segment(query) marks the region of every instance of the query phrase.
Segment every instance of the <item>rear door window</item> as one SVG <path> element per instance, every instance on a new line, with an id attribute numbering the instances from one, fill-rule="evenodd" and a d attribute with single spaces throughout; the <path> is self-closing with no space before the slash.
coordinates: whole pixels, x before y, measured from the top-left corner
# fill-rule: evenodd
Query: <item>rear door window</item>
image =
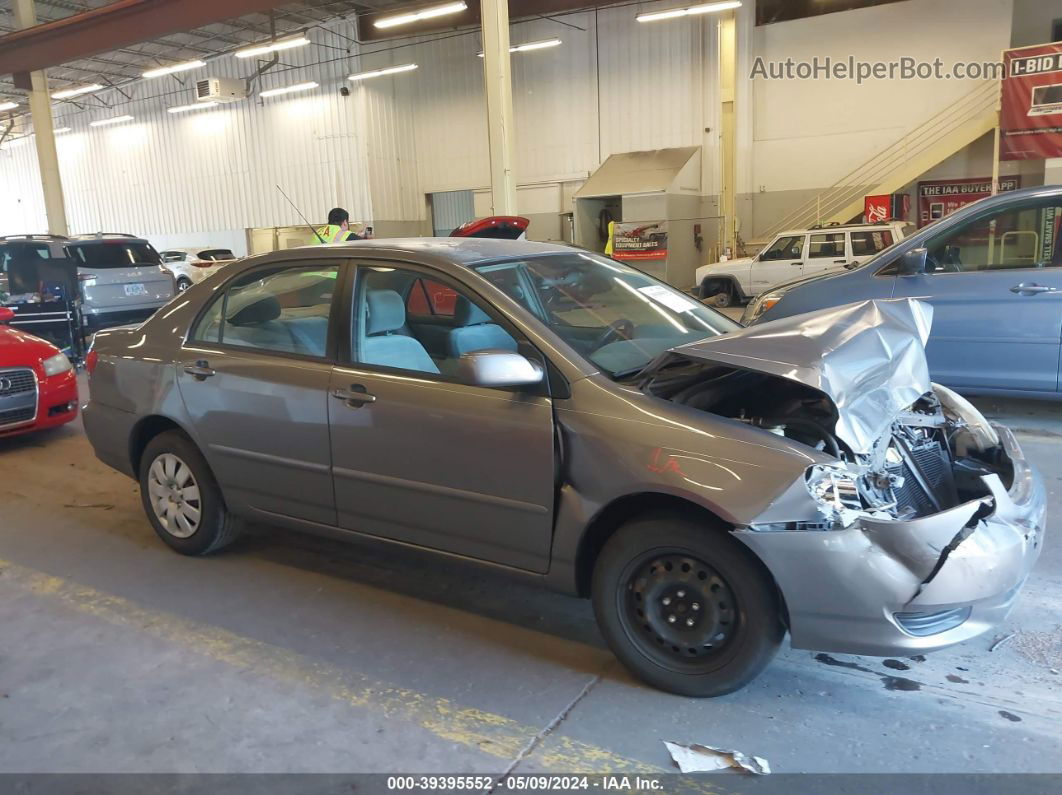
<path id="1" fill-rule="evenodd" d="M 809 237 L 809 258 L 843 258 L 845 254 L 845 238 L 844 233 L 831 233 L 827 234 L 814 234 Z"/>
<path id="2" fill-rule="evenodd" d="M 72 259 L 81 267 L 97 269 L 120 268 L 128 268 L 146 265 L 158 265 L 161 261 L 159 255 L 150 244 L 117 240 L 86 244 L 69 244 L 67 248 Z"/>

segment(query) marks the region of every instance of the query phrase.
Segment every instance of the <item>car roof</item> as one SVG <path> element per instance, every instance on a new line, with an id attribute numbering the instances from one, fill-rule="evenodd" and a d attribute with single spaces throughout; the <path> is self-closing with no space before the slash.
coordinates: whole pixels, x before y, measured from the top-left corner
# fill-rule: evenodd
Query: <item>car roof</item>
<path id="1" fill-rule="evenodd" d="M 420 237 L 407 238 L 376 239 L 300 247 L 304 249 L 315 249 L 323 251 L 347 250 L 351 251 L 364 250 L 379 254 L 415 254 L 448 260 L 465 265 L 469 265 L 492 260 L 536 256 L 554 253 L 572 253 L 580 250 L 562 243 L 543 243 L 524 240 L 510 240 L 486 238 Z M 288 253 L 294 249 L 284 249 Z"/>
<path id="2" fill-rule="evenodd" d="M 774 237 L 789 235 L 816 233 L 828 233 L 836 231 L 859 230 L 880 230 L 896 225 L 903 225 L 914 224 L 910 221 L 894 219 L 889 221 L 869 223 L 839 224 L 827 225 L 787 230 L 777 233 Z"/>

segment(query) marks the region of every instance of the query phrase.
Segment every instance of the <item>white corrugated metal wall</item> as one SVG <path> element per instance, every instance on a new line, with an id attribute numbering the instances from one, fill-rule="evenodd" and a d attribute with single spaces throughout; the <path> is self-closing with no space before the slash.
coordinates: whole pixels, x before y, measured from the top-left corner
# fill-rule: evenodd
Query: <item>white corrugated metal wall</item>
<path id="1" fill-rule="evenodd" d="M 313 80 L 321 84 L 315 91 L 261 100 L 256 98 L 186 114 L 166 114 L 166 107 L 193 102 L 192 81 L 207 75 L 236 76 L 249 72 L 248 63 L 224 56 L 186 78 L 184 88 L 171 77 L 137 83 L 132 99 L 109 110 L 56 108 L 57 124 L 74 130 L 59 137 L 60 161 L 72 231 L 120 230 L 168 238 L 188 232 L 297 224 L 299 219 L 273 186 L 279 183 L 311 220 L 320 220 L 331 206 L 344 205 L 359 220 L 417 221 L 426 218 L 426 193 L 480 188 L 489 183 L 480 40 L 475 31 L 360 55 L 350 25 L 341 22 L 330 31 L 312 29 L 310 38 L 328 47 L 307 47 L 284 52 L 282 62 L 301 68 L 272 70 L 262 78 L 260 89 Z M 563 22 L 542 19 L 513 25 L 513 44 L 559 36 L 562 46 L 513 56 L 518 181 L 523 184 L 582 179 L 612 152 L 703 143 L 703 127 L 713 126 L 714 102 L 706 102 L 711 83 L 711 20 L 683 20 L 679 24 L 643 25 L 634 22 L 634 7 L 564 15 Z M 42 231 L 45 223 L 33 145 L 27 144 L 0 149 L 0 233 Z M 352 72 L 410 62 L 419 63 L 417 71 L 351 85 L 344 78 Z M 124 113 L 135 115 L 134 122 L 92 129 L 88 121 Z M 343 85 L 351 87 L 351 97 L 339 95 Z"/>

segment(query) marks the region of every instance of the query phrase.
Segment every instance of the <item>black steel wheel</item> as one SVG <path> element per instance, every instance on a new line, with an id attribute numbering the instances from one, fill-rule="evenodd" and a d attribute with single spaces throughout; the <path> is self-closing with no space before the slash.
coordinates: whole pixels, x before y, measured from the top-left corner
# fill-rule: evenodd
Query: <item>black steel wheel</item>
<path id="1" fill-rule="evenodd" d="M 785 633 L 780 602 L 772 577 L 754 555 L 719 526 L 679 514 L 658 514 L 636 518 L 616 531 L 603 548 L 595 564 L 591 593 L 598 622 L 615 655 L 637 676 L 655 687 L 677 694 L 702 697 L 723 695 L 745 686 L 770 663 Z"/>

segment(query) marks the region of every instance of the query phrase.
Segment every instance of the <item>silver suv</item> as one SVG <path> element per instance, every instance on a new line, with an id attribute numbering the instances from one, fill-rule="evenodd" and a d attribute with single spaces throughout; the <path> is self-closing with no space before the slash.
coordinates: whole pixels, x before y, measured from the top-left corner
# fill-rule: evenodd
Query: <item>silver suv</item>
<path id="1" fill-rule="evenodd" d="M 85 327 L 89 332 L 105 327 L 143 321 L 171 299 L 176 291 L 173 275 L 162 267 L 160 256 L 147 240 L 126 234 L 101 233 L 71 237 L 52 235 L 21 235 L 2 238 L 5 255 L 13 261 L 58 258 L 68 258 L 77 265 Z"/>

